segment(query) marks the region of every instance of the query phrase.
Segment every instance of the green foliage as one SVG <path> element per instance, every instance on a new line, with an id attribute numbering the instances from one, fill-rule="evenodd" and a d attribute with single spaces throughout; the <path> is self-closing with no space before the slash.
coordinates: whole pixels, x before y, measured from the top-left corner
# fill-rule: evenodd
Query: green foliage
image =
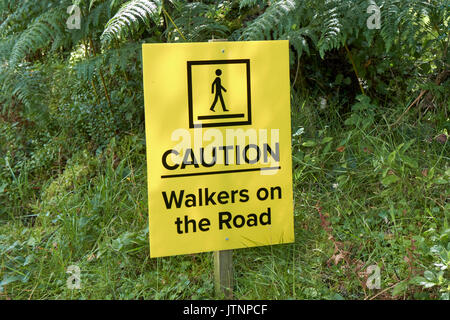
<path id="1" fill-rule="evenodd" d="M 329 250 L 327 255 L 330 268 L 335 268 L 330 280 L 337 285 L 345 281 L 349 292 L 338 291 L 347 299 L 358 292 L 351 293 L 352 288 L 365 280 L 362 271 L 370 265 L 377 264 L 381 269 L 381 289 L 393 286 L 388 295 L 398 298 L 431 299 L 447 297 L 449 276 L 447 268 L 448 224 L 446 216 L 449 208 L 445 201 L 434 201 L 445 193 L 449 183 L 448 158 L 443 158 L 441 153 L 448 149 L 448 145 L 441 145 L 435 140 L 429 142 L 429 128 L 425 123 L 411 129 L 407 126 L 393 131 L 381 124 L 389 119 L 389 115 L 383 117 L 387 110 L 382 106 L 378 106 L 366 96 L 359 96 L 346 122 L 347 128 L 340 128 L 333 112 L 333 106 L 328 107 L 329 113 L 325 118 L 317 116 L 320 112 L 313 101 L 307 100 L 301 108 L 302 113 L 293 116 L 293 138 L 294 188 L 301 192 L 298 196 L 303 215 L 309 216 L 296 220 L 305 221 L 305 229 L 310 230 L 310 222 L 314 215 L 314 206 L 319 205 L 323 214 L 322 229 L 328 236 Z M 375 291 L 367 291 L 364 295 L 376 295 Z"/>
<path id="2" fill-rule="evenodd" d="M 135 0 L 131 0 L 123 5 L 111 20 L 107 24 L 102 36 L 103 41 L 106 42 L 110 41 L 113 37 L 118 38 L 125 36 L 127 31 L 130 31 L 138 25 L 142 23 L 148 26 L 150 22 L 159 24 L 159 18 L 162 7 L 162 1 Z"/>
<path id="3" fill-rule="evenodd" d="M 225 37 L 228 33 L 228 28 L 222 22 L 220 18 L 228 10 L 225 6 L 225 3 L 203 3 L 199 2 L 187 3 L 183 1 L 171 1 L 165 7 L 162 1 L 132 0 L 123 5 L 111 20 L 107 24 L 102 36 L 102 40 L 104 44 L 108 44 L 112 39 L 119 41 L 125 38 L 129 34 L 142 32 L 143 26 L 151 34 L 163 36 L 168 41 L 205 41 L 213 36 L 220 37 Z"/>
<path id="4" fill-rule="evenodd" d="M 62 13 L 62 7 L 55 7 L 42 14 L 34 21 L 29 26 L 20 36 L 16 41 L 10 56 L 10 64 L 15 65 L 20 61 L 28 54 L 48 46 L 53 41 L 53 49 L 63 44 L 64 39 L 64 16 Z"/>
<path id="5" fill-rule="evenodd" d="M 295 244 L 237 250 L 235 298 L 240 299 L 366 299 L 372 298 L 448 299 L 448 202 L 445 197 L 450 179 L 448 151 L 449 115 L 448 45 L 449 1 L 391 0 L 376 1 L 381 10 L 381 30 L 368 30 L 367 25 L 367 7 L 375 1 L 327 0 L 158 1 L 148 0 L 50 0 L 34 1 L 0 0 L 0 298 L 33 299 L 93 299 L 185 299 L 214 298 L 210 254 L 203 254 L 153 259 L 149 259 L 141 45 L 145 42 L 206 41 L 214 37 L 236 40 L 288 39 L 290 44 L 293 166 L 295 205 Z M 76 264 L 82 269 L 82 289 L 78 291 L 66 289 L 67 267 Z M 370 290 L 365 285 L 367 267 L 372 265 L 381 267 L 381 291 Z M 67 30 L 67 7 L 73 4 L 80 6 L 82 17 L 80 30 Z"/>
<path id="6" fill-rule="evenodd" d="M 227 8 L 227 3 L 207 4 L 199 2 L 195 2 L 181 5 L 178 5 L 173 13 L 173 24 L 170 20 L 170 14 L 167 13 L 166 16 L 169 20 L 166 32 L 168 41 L 179 41 L 183 40 L 183 36 L 187 41 L 198 42 L 205 41 L 215 37 L 216 38 L 227 38 L 230 29 L 225 25 L 226 21 L 222 18 L 229 12 L 231 8 Z"/>
<path id="7" fill-rule="evenodd" d="M 390 89 L 395 85 L 409 92 L 432 82 L 433 78 L 423 81 L 419 75 L 434 73 L 434 77 L 444 70 L 448 69 L 449 23 L 449 1 L 425 1 L 417 0 L 407 1 L 385 0 L 377 3 L 381 9 L 381 30 L 369 30 L 367 26 L 368 13 L 367 9 L 371 1 L 358 0 L 308 1 L 279 0 L 271 2 L 256 19 L 249 21 L 245 27 L 234 34 L 234 38 L 242 40 L 289 39 L 292 51 L 291 64 L 298 63 L 298 71 L 303 79 L 300 79 L 302 86 L 311 79 L 317 87 L 317 82 L 330 86 L 339 74 L 350 75 L 354 72 L 353 79 L 355 92 L 359 81 L 374 96 L 387 97 L 391 94 Z M 321 78 L 302 76 L 320 68 L 324 68 L 320 72 Z M 317 62 L 316 54 L 326 61 L 321 64 Z M 245 7 L 249 6 L 253 2 L 245 2 Z M 311 63 L 314 70 L 307 69 Z M 342 70 L 343 66 L 347 66 L 347 70 Z M 333 72 L 328 69 L 338 70 Z"/>
<path id="8" fill-rule="evenodd" d="M 426 270 L 422 276 L 418 276 L 411 280 L 411 283 L 422 285 L 426 289 L 437 287 L 439 290 L 439 297 L 443 300 L 450 300 L 450 229 L 446 229 L 442 233 L 438 233 L 435 229 L 429 229 L 424 234 L 428 239 L 421 237 L 418 238 L 418 245 L 422 246 L 424 254 L 425 252 L 432 262 L 432 268 Z M 448 227 L 447 223 L 445 227 Z"/>
<path id="9" fill-rule="evenodd" d="M 276 1 L 270 6 L 248 26 L 244 30 L 241 38 L 251 40 L 272 39 L 272 32 L 274 38 L 279 38 L 285 31 L 290 29 L 290 26 L 286 26 L 282 21 L 291 17 L 291 15 L 295 15 L 296 3 L 294 0 L 284 0 L 280 1 Z M 244 4 L 247 6 L 250 4 Z"/>

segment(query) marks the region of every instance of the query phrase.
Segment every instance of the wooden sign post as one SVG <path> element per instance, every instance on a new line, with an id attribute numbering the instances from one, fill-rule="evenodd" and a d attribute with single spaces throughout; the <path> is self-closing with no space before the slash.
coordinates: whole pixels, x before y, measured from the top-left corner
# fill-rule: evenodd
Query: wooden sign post
<path id="1" fill-rule="evenodd" d="M 220 251 L 214 251 L 214 276 L 216 296 L 220 296 L 223 294 L 226 299 L 232 299 L 233 297 L 234 276 L 233 271 L 233 250 L 224 250 Z"/>
<path id="2" fill-rule="evenodd" d="M 233 250 L 223 250 L 221 251 L 215 251 L 213 255 L 214 257 L 214 274 L 215 290 L 217 297 L 223 294 L 226 299 L 232 299 L 233 297 L 234 276 L 233 269 Z M 209 42 L 225 42 L 229 40 L 225 39 L 213 39 L 215 38 L 209 40 Z"/>

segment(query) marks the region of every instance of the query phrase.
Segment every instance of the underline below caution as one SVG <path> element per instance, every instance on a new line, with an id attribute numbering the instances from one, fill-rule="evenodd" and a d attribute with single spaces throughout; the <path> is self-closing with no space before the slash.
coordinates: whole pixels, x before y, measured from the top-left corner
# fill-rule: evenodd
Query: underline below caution
<path id="1" fill-rule="evenodd" d="M 263 171 L 270 170 L 280 170 L 282 166 L 277 166 L 279 167 L 268 167 L 254 168 L 248 169 L 230 170 L 218 171 L 204 172 L 190 173 L 184 174 L 166 175 L 162 175 L 161 178 L 164 179 L 168 178 L 185 177 L 193 176 L 210 175 L 223 174 L 227 174 L 245 172 Z"/>

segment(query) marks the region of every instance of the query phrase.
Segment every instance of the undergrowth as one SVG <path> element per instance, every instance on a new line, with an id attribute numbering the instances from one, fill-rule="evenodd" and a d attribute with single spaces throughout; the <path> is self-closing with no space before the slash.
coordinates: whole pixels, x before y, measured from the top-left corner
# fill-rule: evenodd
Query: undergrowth
<path id="1" fill-rule="evenodd" d="M 295 243 L 234 250 L 235 299 L 449 299 L 450 288 L 449 165 L 449 106 L 448 1 L 378 1 L 383 17 L 381 30 L 367 30 L 365 9 L 374 1 L 303 1 L 281 0 L 206 1 L 90 0 L 28 1 L 0 0 L 0 299 L 214 299 L 212 253 L 151 259 L 149 255 L 147 186 L 140 46 L 145 42 L 189 42 L 220 38 L 232 40 L 265 40 L 290 39 L 290 49 Z M 65 23 L 67 5 L 80 5 L 84 22 L 80 30 L 67 31 Z M 70 266 L 78 266 L 81 278 L 80 289 L 68 289 Z"/>
<path id="2" fill-rule="evenodd" d="M 388 106 L 374 106 L 367 97 L 361 96 L 345 120 L 330 114 L 326 117 L 320 116 L 320 99 L 293 97 L 293 142 L 295 209 L 295 244 L 235 250 L 234 261 L 236 287 L 234 294 L 239 299 L 380 299 L 406 298 L 427 299 L 448 298 L 449 232 L 448 219 L 449 205 L 446 190 L 449 181 L 448 142 L 440 140 L 437 129 L 442 124 L 423 121 L 415 125 L 404 122 L 396 128 L 389 127 Z M 145 143 L 141 129 L 111 138 L 102 148 L 77 143 L 77 137 L 49 136 L 46 145 L 52 145 L 59 141 L 69 141 L 70 156 L 64 162 L 51 152 L 46 155 L 54 161 L 43 161 L 51 172 L 43 181 L 33 183 L 42 187 L 38 190 L 26 185 L 38 177 L 24 176 L 32 172 L 33 153 L 18 177 L 13 178 L 14 183 L 1 189 L 2 196 L 18 194 L 15 207 L 8 208 L 21 212 L 21 216 L 9 217 L 3 205 L 0 239 L 1 261 L 1 294 L 3 298 L 26 299 L 58 299 L 62 298 L 105 299 L 214 299 L 212 257 L 210 253 L 150 259 L 148 242 Z M 68 290 L 66 284 L 69 275 L 66 268 L 75 264 L 81 268 L 81 290 Z M 368 266 L 378 265 L 380 272 L 380 289 L 368 288 Z M 27 131 L 2 120 L 2 126 L 14 131 Z M 19 135 L 11 134 L 8 139 L 14 140 Z M 3 176 L 13 175 L 8 169 Z"/>

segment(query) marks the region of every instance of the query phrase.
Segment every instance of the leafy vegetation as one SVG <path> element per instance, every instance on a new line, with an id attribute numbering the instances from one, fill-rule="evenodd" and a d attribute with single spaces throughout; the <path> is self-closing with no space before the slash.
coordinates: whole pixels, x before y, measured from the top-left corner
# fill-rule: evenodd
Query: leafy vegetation
<path id="1" fill-rule="evenodd" d="M 149 258 L 141 48 L 141 43 L 206 41 L 212 38 L 225 38 L 231 41 L 289 39 L 290 47 L 296 242 L 288 245 L 235 250 L 236 299 L 449 299 L 450 235 L 448 189 L 450 175 L 449 158 L 449 5 L 449 0 L 382 0 L 376 1 L 326 0 L 159 1 L 141 0 L 46 0 L 36 1 L 0 0 L 0 299 L 56 299 L 60 298 L 139 299 L 189 299 L 214 298 L 211 253 L 153 259 Z M 80 290 L 69 290 L 66 285 L 68 266 L 79 265 L 83 284 Z M 367 28 L 367 8 L 375 3 L 381 9 L 381 30 Z M 81 29 L 67 29 L 70 5 L 81 8 Z M 380 268 L 380 289 L 369 287 L 371 265 Z"/>

